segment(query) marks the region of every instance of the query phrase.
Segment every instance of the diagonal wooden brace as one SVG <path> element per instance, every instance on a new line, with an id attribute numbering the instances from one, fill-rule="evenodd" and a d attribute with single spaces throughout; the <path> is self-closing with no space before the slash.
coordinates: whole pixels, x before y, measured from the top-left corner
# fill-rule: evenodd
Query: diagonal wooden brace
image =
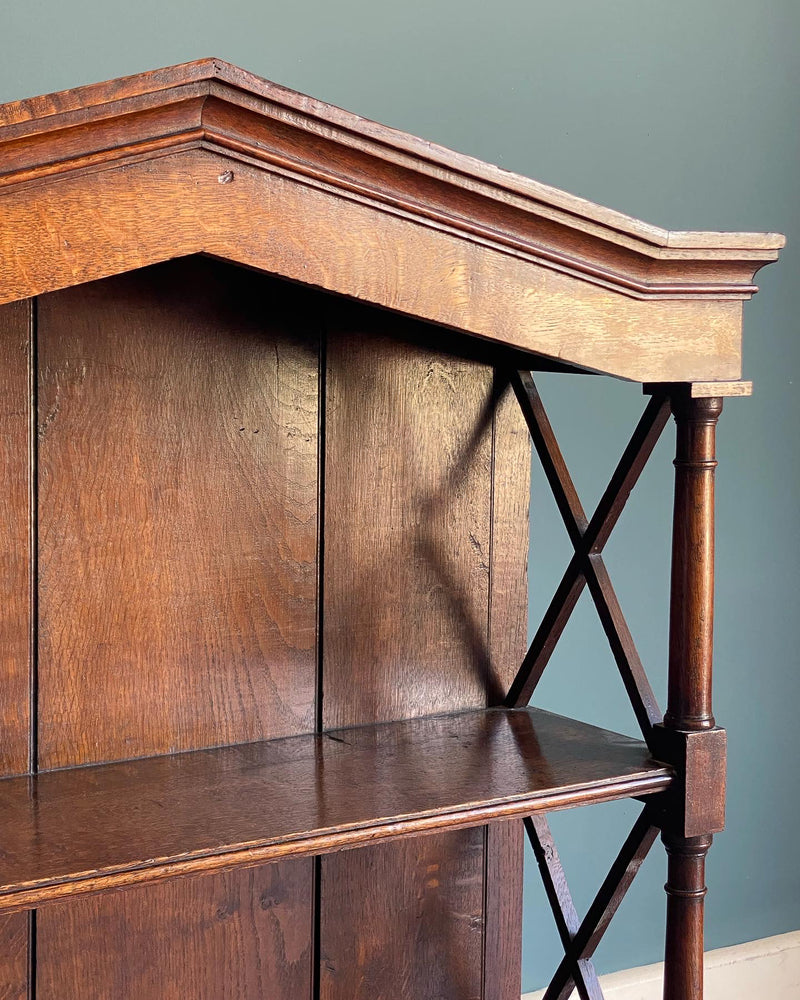
<path id="1" fill-rule="evenodd" d="M 511 382 L 529 428 L 533 441 L 575 551 L 508 694 L 506 705 L 517 707 L 528 703 L 584 587 L 588 584 L 618 667 L 645 739 L 649 741 L 653 725 L 661 719 L 661 713 L 643 668 L 600 553 L 608 539 L 669 417 L 669 399 L 662 395 L 651 399 L 590 521 L 586 517 L 530 372 L 514 372 Z"/>
<path id="2" fill-rule="evenodd" d="M 580 923 L 547 819 L 543 814 L 534 814 L 523 821 L 536 858 L 545 890 L 564 949 L 568 953 L 579 930 Z M 570 965 L 568 972 L 569 981 L 577 990 L 581 1000 L 602 1000 L 603 996 L 594 966 L 590 959 L 578 957 Z"/>
<path id="3" fill-rule="evenodd" d="M 646 805 L 632 829 L 580 926 L 573 936 L 546 992 L 544 1000 L 567 1000 L 577 985 L 574 974 L 575 967 L 591 965 L 591 958 L 659 833 L 651 807 Z"/>

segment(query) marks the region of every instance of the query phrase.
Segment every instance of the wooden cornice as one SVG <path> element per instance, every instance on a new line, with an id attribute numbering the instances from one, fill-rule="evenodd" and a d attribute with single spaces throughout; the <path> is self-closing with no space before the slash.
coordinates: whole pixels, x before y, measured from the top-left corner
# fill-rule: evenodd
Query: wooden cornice
<path id="1" fill-rule="evenodd" d="M 209 59 L 0 107 L 0 303 L 188 253 L 207 252 L 583 367 L 644 381 L 738 379 L 740 301 L 753 295 L 755 271 L 776 258 L 784 239 L 776 234 L 668 232 L 530 180 L 372 122 L 270 83 L 221 61 Z M 689 342 L 671 345 L 670 338 L 696 307 L 703 329 L 687 330 Z M 565 328 L 554 334 L 555 318 L 543 297 L 575 300 L 563 313 Z M 426 277 L 444 289 L 443 304 L 419 283 Z M 608 295 L 620 306 L 612 323 Z M 623 355 L 604 340 L 619 338 Z M 428 268 L 409 259 L 427 255 Z"/>

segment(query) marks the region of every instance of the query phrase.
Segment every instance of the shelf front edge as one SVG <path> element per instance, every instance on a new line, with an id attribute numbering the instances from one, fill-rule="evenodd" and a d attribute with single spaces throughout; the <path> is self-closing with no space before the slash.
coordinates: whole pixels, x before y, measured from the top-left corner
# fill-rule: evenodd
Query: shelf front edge
<path id="1" fill-rule="evenodd" d="M 584 787 L 534 795 L 522 800 L 457 810 L 447 813 L 322 834 L 275 844 L 263 844 L 126 867 L 111 871 L 82 873 L 59 881 L 24 887 L 0 894 L 0 913 L 16 912 L 78 897 L 155 883 L 167 879 L 252 867 L 287 859 L 320 855 L 415 836 L 479 826 L 489 822 L 523 817 L 538 812 L 549 812 L 580 806 L 655 794 L 669 788 L 675 777 L 665 764 L 662 769 L 643 777 L 607 782 L 595 788 Z"/>
<path id="2" fill-rule="evenodd" d="M 387 840 L 473 826 L 532 813 L 656 793 L 671 785 L 673 770 L 654 759 L 642 742 L 540 710 L 527 708 L 475 710 L 173 755 L 56 771 L 0 781 L 0 910 L 23 909 L 66 897 L 158 881 L 162 879 L 326 853 Z"/>

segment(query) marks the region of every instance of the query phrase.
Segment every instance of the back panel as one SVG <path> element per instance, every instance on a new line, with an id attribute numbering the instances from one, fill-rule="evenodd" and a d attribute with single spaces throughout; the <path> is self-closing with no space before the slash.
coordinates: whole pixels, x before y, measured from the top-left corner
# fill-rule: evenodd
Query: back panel
<path id="1" fill-rule="evenodd" d="M 4 768 L 7 773 L 98 763 L 482 706 L 500 701 L 524 653 L 529 463 L 529 439 L 521 416 L 483 344 L 208 259 L 189 257 L 0 309 L 3 390 L 2 503 L 11 544 L 5 549 L 2 620 Z M 415 1000 L 510 1000 L 519 996 L 521 824 L 509 822 L 218 875 L 198 876 L 54 905 L 0 920 L 0 997 L 27 998 L 29 951 L 35 954 L 37 1000 L 159 997 L 348 1000 L 412 995 Z"/>
<path id="2" fill-rule="evenodd" d="M 39 400 L 39 767 L 46 769 L 277 737 L 313 730 L 316 677 L 317 415 L 318 341 L 309 305 L 296 288 L 202 259 L 192 258 L 43 296 L 38 309 Z"/>
<path id="3" fill-rule="evenodd" d="M 38 311 L 39 766 L 48 769 L 310 732 L 315 725 L 317 592 L 318 326 L 314 298 L 289 285 L 202 258 L 192 258 L 43 296 Z M 310 996 L 312 983 L 314 862 L 308 859 L 219 875 L 197 877 L 45 907 L 36 917 L 37 997 L 41 1000 L 137 999 L 292 1000 Z"/>
<path id="4" fill-rule="evenodd" d="M 370 310 L 341 308 L 330 316 L 326 359 L 323 612 L 323 718 L 326 729 L 500 703 L 524 653 L 529 461 L 529 438 L 517 406 L 501 393 L 502 383 L 477 345 L 466 357 L 449 334 Z M 498 826 L 446 833 L 321 858 L 321 1000 L 413 997 L 417 1000 L 470 1000 L 519 997 L 519 929 L 522 889 L 517 875 L 501 883 L 495 873 L 521 867 L 520 825 L 498 836 Z"/>

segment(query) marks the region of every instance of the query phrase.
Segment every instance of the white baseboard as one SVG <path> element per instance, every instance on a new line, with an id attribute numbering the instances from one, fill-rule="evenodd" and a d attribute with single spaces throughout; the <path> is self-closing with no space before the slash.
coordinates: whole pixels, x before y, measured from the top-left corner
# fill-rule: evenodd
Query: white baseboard
<path id="1" fill-rule="evenodd" d="M 798 931 L 705 953 L 705 1000 L 800 1000 L 800 931 Z M 605 1000 L 661 1000 L 663 965 L 659 963 L 604 976 L 600 978 Z M 542 1000 L 544 991 L 525 994 L 522 1000 Z"/>

